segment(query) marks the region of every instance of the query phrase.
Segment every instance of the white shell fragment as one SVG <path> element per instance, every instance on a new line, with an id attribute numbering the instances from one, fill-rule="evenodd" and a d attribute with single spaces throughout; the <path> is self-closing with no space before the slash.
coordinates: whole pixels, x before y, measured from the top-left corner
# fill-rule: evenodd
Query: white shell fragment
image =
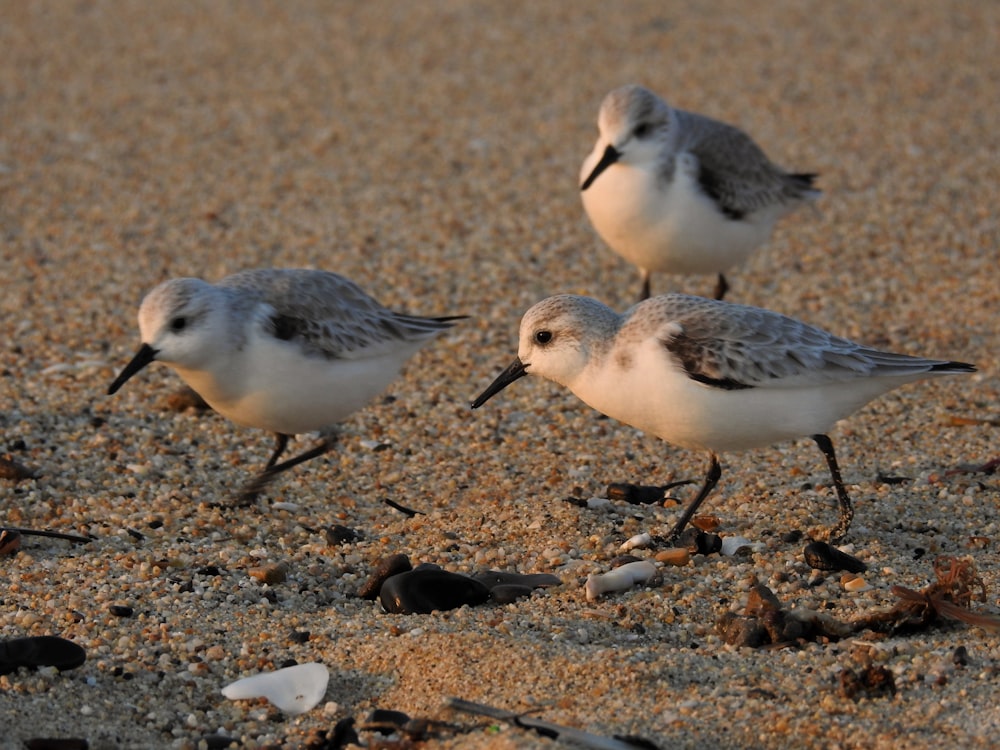
<path id="1" fill-rule="evenodd" d="M 727 536 L 722 538 L 721 549 L 720 551 L 723 556 L 733 556 L 739 553 L 741 549 L 751 547 L 751 542 L 746 538 L 739 536 Z"/>
<path id="2" fill-rule="evenodd" d="M 271 672 L 260 673 L 231 683 L 222 689 L 222 695 L 231 700 L 239 700 L 263 697 L 283 712 L 293 715 L 308 711 L 319 703 L 324 697 L 329 678 L 329 671 L 322 663 L 312 662 L 281 669 Z"/>
<path id="3" fill-rule="evenodd" d="M 651 535 L 647 532 L 637 534 L 625 541 L 620 548 L 621 551 L 628 551 L 634 549 L 645 548 L 649 546 L 651 542 Z"/>
<path id="4" fill-rule="evenodd" d="M 627 590 L 637 583 L 643 583 L 649 580 L 656 572 L 656 566 L 647 561 L 636 561 L 621 566 L 603 574 L 592 574 L 588 576 L 585 586 L 586 598 L 591 601 L 597 599 L 605 593 Z"/>

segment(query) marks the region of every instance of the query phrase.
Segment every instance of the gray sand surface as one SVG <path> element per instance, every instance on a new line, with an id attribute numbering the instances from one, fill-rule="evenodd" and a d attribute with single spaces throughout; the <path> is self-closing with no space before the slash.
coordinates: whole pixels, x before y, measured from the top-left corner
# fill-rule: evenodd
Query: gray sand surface
<path id="1" fill-rule="evenodd" d="M 0 558 L 0 638 L 60 634 L 87 649 L 82 668 L 0 675 L 0 748 L 18 748 L 31 736 L 84 737 L 92 748 L 194 748 L 204 734 L 226 734 L 245 747 L 302 747 L 316 730 L 380 706 L 473 729 L 443 728 L 427 748 L 549 748 L 554 741 L 443 708 L 447 695 L 524 711 L 599 734 L 641 734 L 663 747 L 884 748 L 993 747 L 1000 736 L 1000 635 L 957 623 L 872 643 L 854 640 L 767 651 L 728 647 L 713 629 L 719 613 L 740 608 L 755 576 L 789 605 L 846 619 L 895 603 L 891 585 L 926 586 L 936 555 L 971 556 L 989 591 L 983 611 L 999 611 L 997 475 L 960 471 L 997 457 L 1000 227 L 1000 4 L 991 2 L 426 2 L 5 2 L 0 3 L 0 329 L 0 452 L 40 472 L 37 480 L 0 480 L 0 524 L 93 535 L 87 546 L 32 537 L 17 555 Z M 831 434 L 858 510 L 847 548 L 868 563 L 868 590 L 854 593 L 810 570 L 784 532 L 830 528 L 836 505 L 822 457 L 808 439 L 724 458 L 724 478 L 704 511 L 720 517 L 720 535 L 743 535 L 764 548 L 746 557 L 700 556 L 647 585 L 588 603 L 582 587 L 588 573 L 607 571 L 622 541 L 639 532 L 665 533 L 678 507 L 579 508 L 565 499 L 601 497 L 610 481 L 654 483 L 702 475 L 706 459 L 600 417 L 551 382 L 524 379 L 473 413 L 468 404 L 514 356 L 519 316 L 552 292 L 585 293 L 624 310 L 638 292 L 635 270 L 603 246 L 582 213 L 576 173 L 594 141 L 597 107 L 608 89 L 641 81 L 675 104 L 743 126 L 782 166 L 820 173 L 821 206 L 780 222 L 771 244 L 730 275 L 731 300 L 763 305 L 881 348 L 977 363 L 980 373 L 901 388 L 863 409 Z M 137 302 L 157 282 L 180 275 L 216 280 L 241 268 L 305 266 L 342 272 L 390 307 L 419 314 L 472 316 L 413 358 L 389 394 L 344 423 L 337 452 L 291 472 L 251 509 L 216 509 L 267 459 L 271 438 L 211 414 L 170 411 L 164 401 L 181 383 L 166 366 L 152 366 L 110 398 L 106 387 L 138 346 Z M 488 568 L 557 574 L 564 584 L 515 602 L 425 615 L 391 615 L 354 595 L 380 557 L 398 552 L 463 573 Z M 228 701 L 221 686 L 290 661 L 323 661 L 332 675 L 324 702 L 306 714 L 287 718 L 261 701 Z M 894 672 L 897 695 L 851 700 L 840 692 L 838 675 L 867 656 Z M 653 289 L 709 294 L 713 279 L 660 276 Z M 268 587 L 248 575 L 255 565 L 287 562 L 289 579 Z M 333 523 L 359 530 L 362 541 L 330 546 L 321 530 Z M 384 504 L 386 497 L 424 513 L 411 519 Z M 115 604 L 133 607 L 132 618 L 111 615 Z M 966 666 L 953 663 L 959 645 L 970 653 Z"/>

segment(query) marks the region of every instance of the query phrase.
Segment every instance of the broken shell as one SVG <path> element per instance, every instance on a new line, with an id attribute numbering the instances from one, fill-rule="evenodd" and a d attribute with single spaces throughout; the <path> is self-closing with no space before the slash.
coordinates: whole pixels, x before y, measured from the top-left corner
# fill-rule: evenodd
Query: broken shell
<path id="1" fill-rule="evenodd" d="M 239 700 L 263 697 L 282 711 L 292 715 L 306 712 L 318 704 L 325 694 L 330 672 L 322 663 L 312 662 L 270 672 L 260 673 L 234 682 L 222 688 L 222 695 L 231 700 Z"/>
<path id="2" fill-rule="evenodd" d="M 722 538 L 720 553 L 724 556 L 734 556 L 741 553 L 744 550 L 752 549 L 754 547 L 749 540 L 740 536 L 727 536 Z"/>
<path id="3" fill-rule="evenodd" d="M 818 570 L 833 571 L 843 570 L 853 573 L 860 573 L 867 570 L 867 565 L 859 559 L 840 550 L 825 542 L 819 541 L 811 541 L 804 549 L 803 553 L 806 563 L 811 567 Z"/>
<path id="4" fill-rule="evenodd" d="M 852 573 L 846 573 L 841 578 L 841 583 L 844 589 L 849 592 L 857 592 L 869 590 L 872 588 L 862 577 Z"/>
<path id="5" fill-rule="evenodd" d="M 585 586 L 586 598 L 591 601 L 597 599 L 605 593 L 627 590 L 637 583 L 644 583 L 654 576 L 657 568 L 649 561 L 639 561 L 626 564 L 603 574 L 592 574 L 588 576 Z"/>
<path id="6" fill-rule="evenodd" d="M 635 549 L 645 548 L 649 546 L 651 542 L 651 536 L 647 531 L 633 536 L 624 542 L 620 547 L 620 551 L 628 551 Z"/>

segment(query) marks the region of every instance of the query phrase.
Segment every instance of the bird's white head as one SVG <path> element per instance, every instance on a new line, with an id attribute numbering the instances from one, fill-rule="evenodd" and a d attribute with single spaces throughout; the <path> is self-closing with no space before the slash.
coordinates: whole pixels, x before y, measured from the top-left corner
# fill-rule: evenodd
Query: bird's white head
<path id="1" fill-rule="evenodd" d="M 581 190 L 586 190 L 603 171 L 614 164 L 655 166 L 675 150 L 678 128 L 677 113 L 650 90 L 638 85 L 628 85 L 617 88 L 606 95 L 600 108 L 598 119 L 599 136 L 592 152 L 584 163 L 581 172 Z"/>
<path id="2" fill-rule="evenodd" d="M 156 360 L 187 369 L 197 370 L 205 369 L 208 362 L 219 353 L 219 345 L 226 330 L 226 307 L 221 296 L 223 291 L 197 278 L 180 278 L 165 282 L 154 289 L 143 299 L 138 315 L 138 319 L 142 342 L 154 350 Z"/>
<path id="3" fill-rule="evenodd" d="M 520 325 L 518 357 L 529 374 L 539 375 L 570 388 L 591 362 L 598 360 L 609 346 L 620 317 L 605 305 L 591 298 L 573 295 L 556 295 L 541 301 L 528 310 L 523 317 Z"/>

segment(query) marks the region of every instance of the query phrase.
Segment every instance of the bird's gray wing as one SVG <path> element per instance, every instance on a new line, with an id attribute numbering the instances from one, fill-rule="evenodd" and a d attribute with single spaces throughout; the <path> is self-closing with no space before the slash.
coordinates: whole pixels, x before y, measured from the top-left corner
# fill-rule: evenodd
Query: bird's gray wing
<path id="1" fill-rule="evenodd" d="M 414 342 L 424 340 L 449 327 L 453 318 L 427 318 L 397 313 L 384 307 L 347 278 L 330 272 L 300 269 L 264 269 L 233 274 L 220 282 L 220 286 L 239 290 L 256 305 L 255 312 L 265 330 L 280 339 L 299 342 L 307 352 L 333 359 L 355 359 L 378 355 L 403 342 Z"/>
<path id="2" fill-rule="evenodd" d="M 725 215 L 732 219 L 742 219 L 748 214 L 768 206 L 797 204 L 817 194 L 813 187 L 814 174 L 790 174 L 771 162 L 766 155 L 746 133 L 730 125 L 693 113 L 678 111 L 685 137 L 679 148 L 693 155 L 697 161 L 697 171 L 693 176 L 706 194 L 714 200 Z"/>

